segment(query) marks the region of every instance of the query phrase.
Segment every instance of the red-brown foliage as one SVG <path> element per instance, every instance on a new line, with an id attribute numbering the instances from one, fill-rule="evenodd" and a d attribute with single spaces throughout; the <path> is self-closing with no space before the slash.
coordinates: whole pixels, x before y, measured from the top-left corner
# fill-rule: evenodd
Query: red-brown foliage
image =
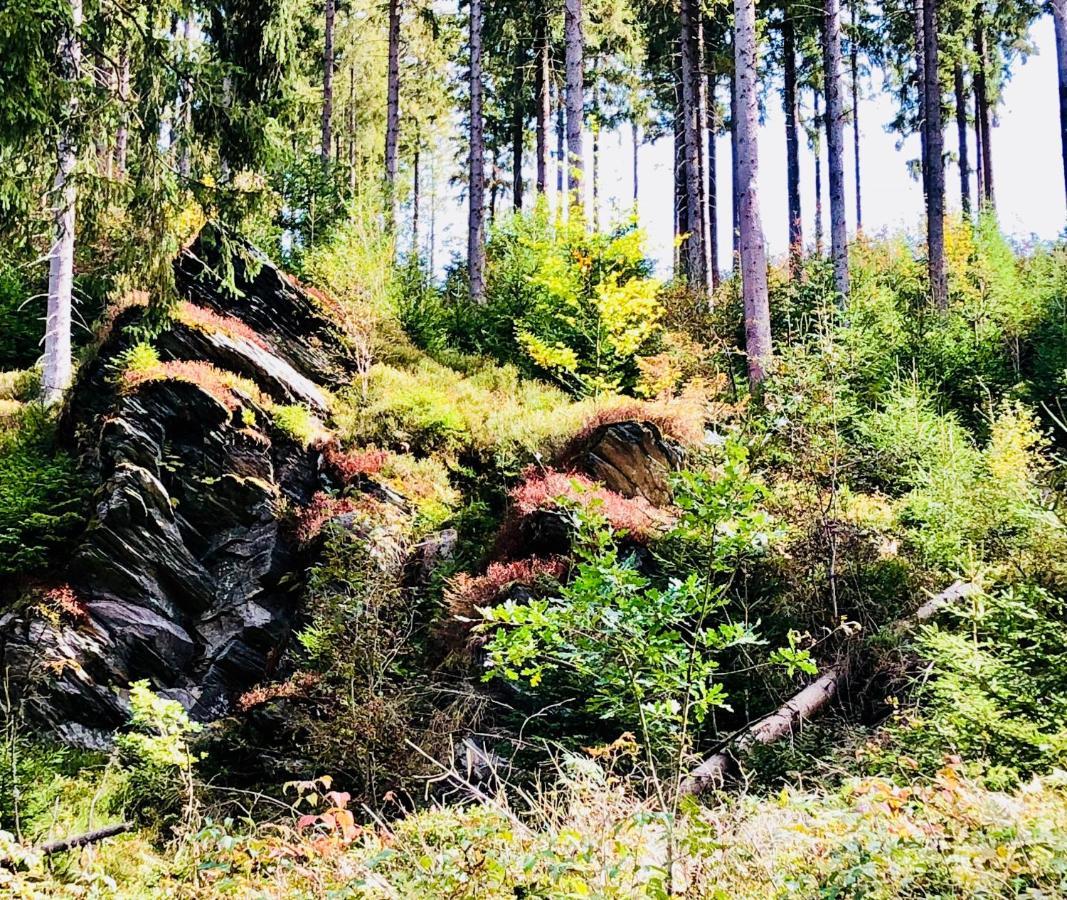
<path id="1" fill-rule="evenodd" d="M 86 601 L 81 597 L 69 585 L 65 584 L 50 589 L 43 595 L 42 600 L 57 611 L 61 616 L 76 626 L 89 626 L 92 622 Z"/>
<path id="2" fill-rule="evenodd" d="M 313 497 L 309 505 L 299 510 L 295 517 L 295 534 L 298 541 L 303 544 L 310 543 L 321 531 L 324 525 L 330 520 L 357 510 L 360 506 L 354 499 L 346 497 L 336 497 L 319 491 Z"/>
<path id="3" fill-rule="evenodd" d="M 642 541 L 650 539 L 669 522 L 669 516 L 641 497 L 627 498 L 595 483 L 584 475 L 553 470 L 538 470 L 532 467 L 524 472 L 524 479 L 511 493 L 513 505 L 521 518 L 538 511 L 559 508 L 561 499 L 586 508 L 595 508 L 615 530 L 624 531 L 635 540 Z"/>
<path id="4" fill-rule="evenodd" d="M 342 484 L 349 485 L 359 477 L 378 475 L 392 456 L 390 452 L 372 447 L 343 451 L 332 444 L 324 450 L 323 459 L 330 474 Z"/>
<path id="5" fill-rule="evenodd" d="M 244 322 L 234 317 L 221 315 L 210 309 L 184 301 L 179 306 L 176 317 L 182 322 L 190 326 L 203 328 L 207 330 L 222 332 L 231 336 L 245 339 L 267 351 L 271 349 L 262 336 Z"/>
<path id="6" fill-rule="evenodd" d="M 544 579 L 559 581 L 567 571 L 567 562 L 559 557 L 540 558 L 535 557 L 506 563 L 493 562 L 483 575 L 477 576 L 461 573 L 450 581 L 445 595 L 453 615 L 469 616 L 478 609 L 490 605 L 515 585 L 531 586 Z"/>
<path id="7" fill-rule="evenodd" d="M 233 411 L 241 407 L 241 402 L 232 386 L 233 378 L 210 364 L 200 361 L 190 361 L 183 360 L 162 362 L 149 368 L 126 370 L 122 376 L 123 387 L 128 390 L 133 390 L 142 385 L 153 381 L 170 380 L 182 381 L 196 385 Z"/>
<path id="8" fill-rule="evenodd" d="M 285 682 L 257 686 L 242 694 L 237 701 L 236 705 L 239 712 L 246 713 L 273 700 L 301 697 L 306 697 L 319 682 L 319 676 L 312 673 L 297 673 Z"/>

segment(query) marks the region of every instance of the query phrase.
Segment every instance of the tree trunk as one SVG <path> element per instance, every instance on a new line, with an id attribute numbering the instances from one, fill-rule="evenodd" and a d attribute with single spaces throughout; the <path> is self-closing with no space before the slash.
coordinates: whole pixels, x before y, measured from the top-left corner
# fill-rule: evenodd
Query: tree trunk
<path id="1" fill-rule="evenodd" d="M 556 94 L 556 178 L 557 215 L 565 216 L 568 210 L 565 196 L 566 174 L 567 169 L 566 157 L 565 100 L 560 89 L 557 85 Z"/>
<path id="2" fill-rule="evenodd" d="M 985 43 L 984 29 L 981 19 L 982 12 L 980 6 L 975 13 L 975 28 L 974 43 L 977 60 L 977 66 L 974 76 L 976 99 L 976 112 L 981 136 L 982 200 L 982 205 L 994 210 L 995 202 L 991 147 L 991 113 L 988 93 L 987 78 L 988 60 Z"/>
<path id="3" fill-rule="evenodd" d="M 116 134 L 115 147 L 115 175 L 120 179 L 125 177 L 127 170 L 129 124 L 130 74 L 129 53 L 127 45 L 124 41 L 119 53 L 117 77 L 117 87 L 120 106 L 119 123 Z"/>
<path id="4" fill-rule="evenodd" d="M 551 110 L 550 84 L 551 80 L 550 61 L 550 40 L 548 35 L 547 10 L 543 9 L 536 22 L 536 63 L 535 86 L 537 108 L 536 127 L 536 188 L 539 195 L 545 195 L 548 188 L 548 134 Z"/>
<path id="5" fill-rule="evenodd" d="M 785 119 L 787 162 L 788 235 L 791 276 L 795 277 L 799 274 L 803 251 L 803 233 L 800 188 L 797 82 L 795 39 L 795 29 L 791 11 L 787 2 L 784 12 L 783 31 L 784 78 L 783 107 Z"/>
<path id="6" fill-rule="evenodd" d="M 412 208 L 412 237 L 411 252 L 412 256 L 417 258 L 419 254 L 419 236 L 420 190 L 420 151 L 419 142 L 417 139 L 413 159 L 413 185 Z"/>
<path id="7" fill-rule="evenodd" d="M 699 13 L 693 0 L 680 0 L 681 106 L 682 134 L 685 157 L 685 184 L 687 216 L 686 229 L 688 236 L 685 245 L 687 276 L 690 283 L 698 288 L 706 286 L 706 260 L 703 231 L 701 170 L 699 149 L 702 143 L 698 85 L 701 77 L 698 64 L 696 28 L 699 22 Z"/>
<path id="8" fill-rule="evenodd" d="M 565 18 L 565 50 L 567 161 L 569 204 L 576 206 L 584 214 L 583 157 L 584 77 L 584 42 L 582 0 L 564 0 Z"/>
<path id="9" fill-rule="evenodd" d="M 814 134 L 813 143 L 815 202 L 815 214 L 814 221 L 816 254 L 821 257 L 824 251 L 823 203 L 822 178 L 821 147 L 822 142 L 821 138 L 822 116 L 819 111 L 820 105 L 820 92 L 815 89 L 813 97 L 813 118 Z"/>
<path id="10" fill-rule="evenodd" d="M 595 232 L 600 232 L 600 130 L 601 126 L 600 115 L 600 90 L 599 55 L 593 59 L 592 68 L 593 87 L 592 92 L 592 120 L 591 124 L 592 138 L 592 214 L 593 228 Z"/>
<path id="11" fill-rule="evenodd" d="M 737 122 L 738 118 L 738 80 L 736 70 L 731 76 L 730 119 L 732 189 L 731 205 L 732 251 L 732 265 L 736 271 L 739 262 L 740 246 L 740 218 L 739 165 L 738 130 Z M 735 45 L 735 58 L 737 52 Z"/>
<path id="12" fill-rule="evenodd" d="M 772 355 L 769 307 L 767 262 L 758 197 L 758 85 L 755 0 L 735 0 L 735 61 L 737 105 L 740 113 L 736 127 L 738 152 L 740 257 L 749 379 L 753 390 L 757 390 L 766 376 Z"/>
<path id="13" fill-rule="evenodd" d="M 953 76 L 958 145 L 958 151 L 961 197 L 961 206 L 964 216 L 969 216 L 971 211 L 970 192 L 970 176 L 968 152 L 968 126 L 967 103 L 962 66 L 958 60 L 954 66 Z"/>
<path id="14" fill-rule="evenodd" d="M 49 405 L 60 402 L 70 384 L 72 375 L 71 332 L 75 239 L 75 213 L 77 196 L 74 174 L 77 159 L 74 126 L 78 113 L 78 97 L 76 89 L 71 92 L 57 144 L 57 169 L 53 185 L 55 238 L 50 255 L 42 386 L 42 400 Z M 61 33 L 58 45 L 58 61 L 63 76 L 72 86 L 79 76 L 81 57 L 82 0 L 70 0 L 71 25 Z"/>
<path id="15" fill-rule="evenodd" d="M 844 162 L 844 112 L 841 86 L 842 72 L 840 4 L 838 0 L 824 0 L 824 73 L 826 96 L 826 118 L 831 230 L 831 256 L 833 265 L 835 286 L 839 303 L 845 304 L 849 295 L 849 274 Z"/>
<path id="16" fill-rule="evenodd" d="M 334 51 L 334 37 L 336 6 L 336 0 L 325 0 L 325 25 L 323 67 L 323 100 L 321 130 L 321 156 L 323 164 L 328 166 L 331 160 L 332 141 Z"/>
<path id="17" fill-rule="evenodd" d="M 387 109 L 385 145 L 385 173 L 390 222 L 394 222 L 395 212 L 396 179 L 398 168 L 399 116 L 399 95 L 400 81 L 399 58 L 400 30 L 400 13 L 399 0 L 389 0 L 388 46 L 387 97 Z"/>
<path id="18" fill-rule="evenodd" d="M 470 145 L 469 180 L 468 270 L 472 302 L 480 304 L 485 303 L 485 243 L 484 239 L 485 217 L 485 152 L 484 141 L 482 63 L 482 0 L 470 0 Z"/>
<path id="19" fill-rule="evenodd" d="M 513 68 L 512 81 L 511 138 L 512 150 L 512 195 L 513 209 L 517 211 L 523 208 L 523 155 L 525 108 L 523 93 L 523 63 L 521 49 L 517 49 Z"/>
<path id="20" fill-rule="evenodd" d="M 927 143 L 929 174 L 927 180 L 928 267 L 932 301 L 937 309 L 947 308 L 947 276 L 944 254 L 944 188 L 943 139 L 941 117 L 941 94 L 938 63 L 937 0 L 924 0 L 923 16 L 924 36 L 925 99 Z"/>
<path id="21" fill-rule="evenodd" d="M 856 214 L 856 233 L 862 232 L 863 225 L 862 216 L 861 170 L 860 157 L 859 94 L 858 43 L 858 26 L 857 9 L 859 0 L 852 0 L 851 7 L 851 17 L 852 31 L 850 43 L 850 60 L 854 163 L 854 175 Z"/>
<path id="22" fill-rule="evenodd" d="M 924 203 L 928 192 L 928 140 L 926 120 L 925 86 L 926 82 L 925 67 L 925 53 L 923 0 L 915 0 L 913 10 L 915 41 L 917 113 L 920 141 L 920 172 Z"/>
<path id="23" fill-rule="evenodd" d="M 710 284 L 713 280 L 711 275 L 712 263 L 710 245 L 709 199 L 707 191 L 707 168 L 708 164 L 704 139 L 708 115 L 708 95 L 705 74 L 706 67 L 705 46 L 705 29 L 700 0 L 693 0 L 693 19 L 696 25 L 696 69 L 694 73 L 695 87 L 698 99 L 698 104 L 696 120 L 697 148 L 699 164 L 699 180 L 701 232 L 703 238 L 705 283 Z"/>
<path id="24" fill-rule="evenodd" d="M 674 195 L 675 277 L 688 276 L 688 255 L 681 240 L 688 230 L 687 175 L 687 166 L 684 129 L 681 110 L 682 102 L 682 81 L 678 65 L 675 70 L 673 133 L 674 173 L 673 185 Z"/>
<path id="25" fill-rule="evenodd" d="M 793 733 L 809 720 L 826 708 L 848 675 L 850 667 L 848 659 L 844 659 L 833 666 L 775 711 L 744 730 L 731 749 L 724 749 L 705 760 L 681 783 L 680 790 L 683 795 L 699 795 L 707 790 L 723 786 L 727 775 L 735 765 L 735 759 L 758 745 L 768 745 Z M 891 635 L 899 635 L 916 626 L 928 621 L 944 608 L 980 591 L 976 583 L 956 582 L 946 590 L 931 598 L 910 616 L 896 621 L 882 631 Z"/>
<path id="26" fill-rule="evenodd" d="M 1067 191 L 1067 0 L 1051 0 L 1051 4 L 1054 21 L 1056 44 L 1058 76 L 1060 125 L 1061 137 L 1061 151 L 1063 164 L 1065 185 Z"/>
<path id="27" fill-rule="evenodd" d="M 976 85 L 974 89 L 975 98 L 974 134 L 976 163 L 974 168 L 976 181 L 976 207 L 979 211 L 982 207 L 984 194 L 983 157 L 980 122 L 980 118 L 977 111 L 977 90 Z M 977 81 L 976 76 L 972 78 L 972 84 Z"/>
<path id="28" fill-rule="evenodd" d="M 718 287 L 720 275 L 718 248 L 717 146 L 716 140 L 719 127 L 717 109 L 717 80 L 714 73 L 709 73 L 707 90 L 708 100 L 707 114 L 708 118 L 707 183 L 708 207 L 708 238 L 710 263 L 709 278 L 712 288 Z"/>
<path id="29" fill-rule="evenodd" d="M 635 213 L 636 214 L 638 210 L 639 192 L 639 149 L 640 145 L 639 134 L 639 127 L 636 120 L 631 120 L 632 167 L 632 197 Z"/>
<path id="30" fill-rule="evenodd" d="M 354 62 L 349 65 L 349 84 L 348 107 L 346 112 L 347 136 L 349 194 L 351 199 L 355 197 L 357 185 L 356 134 L 355 84 L 355 66 Z"/>

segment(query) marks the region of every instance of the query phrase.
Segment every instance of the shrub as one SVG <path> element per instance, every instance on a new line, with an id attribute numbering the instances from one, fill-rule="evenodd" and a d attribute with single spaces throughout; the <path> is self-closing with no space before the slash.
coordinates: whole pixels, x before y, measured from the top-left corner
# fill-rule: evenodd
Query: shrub
<path id="1" fill-rule="evenodd" d="M 271 419 L 275 427 L 305 448 L 329 438 L 329 433 L 321 421 L 304 406 L 300 405 L 283 405 L 271 404 L 270 409 Z"/>
<path id="2" fill-rule="evenodd" d="M 0 370 L 29 368 L 37 361 L 41 352 L 40 342 L 43 336 L 43 325 L 38 307 L 31 298 L 32 292 L 17 268 L 0 259 Z"/>

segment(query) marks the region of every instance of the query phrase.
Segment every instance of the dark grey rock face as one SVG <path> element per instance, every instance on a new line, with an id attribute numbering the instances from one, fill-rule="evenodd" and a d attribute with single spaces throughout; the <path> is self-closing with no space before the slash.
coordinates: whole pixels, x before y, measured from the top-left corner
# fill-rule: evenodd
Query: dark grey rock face
<path id="1" fill-rule="evenodd" d="M 682 450 L 664 436 L 655 424 L 648 422 L 624 421 L 600 426 L 585 440 L 568 461 L 574 467 L 624 497 L 642 497 L 659 508 L 668 505 L 671 499 L 669 473 L 681 469 L 684 459 Z"/>
<path id="2" fill-rule="evenodd" d="M 278 521 L 282 502 L 306 504 L 319 485 L 320 456 L 272 427 L 270 414 L 238 390 L 227 404 L 209 386 L 176 379 L 149 381 L 128 393 L 115 390 L 110 362 L 126 341 L 119 329 L 79 380 L 71 400 L 66 431 L 99 481 L 93 518 L 65 567 L 66 580 L 84 604 L 84 615 L 71 622 L 11 611 L 0 619 L 0 661 L 22 686 L 37 717 L 53 725 L 65 740 L 100 747 L 127 715 L 126 689 L 134 680 L 148 679 L 156 691 L 182 702 L 196 719 L 207 720 L 226 714 L 237 696 L 269 673 L 280 658 L 298 610 L 298 577 L 306 561 Z M 179 286 L 188 300 L 244 322 L 257 332 L 257 341 L 222 330 L 174 325 L 154 341 L 162 359 L 200 361 L 247 378 L 276 403 L 301 403 L 326 418 L 329 400 L 323 385 L 344 378 L 346 357 L 343 345 L 310 296 L 264 260 L 253 279 L 243 265 L 236 280 L 244 296 L 228 294 L 202 262 L 199 242 L 176 261 Z"/>

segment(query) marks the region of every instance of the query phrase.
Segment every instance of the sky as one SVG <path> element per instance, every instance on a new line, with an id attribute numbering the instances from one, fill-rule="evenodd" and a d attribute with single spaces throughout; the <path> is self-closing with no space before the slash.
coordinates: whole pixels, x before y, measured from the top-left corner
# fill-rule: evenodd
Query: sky
<path id="1" fill-rule="evenodd" d="M 1037 51 L 1024 62 L 1016 61 L 995 121 L 991 140 L 997 208 L 1002 228 L 1016 240 L 1053 239 L 1061 235 L 1067 220 L 1058 115 L 1058 91 L 1053 24 L 1050 15 L 1035 21 L 1030 34 Z M 919 137 L 913 136 L 898 147 L 899 136 L 886 131 L 895 111 L 895 98 L 882 84 L 880 71 L 862 85 L 860 123 L 864 231 L 869 234 L 920 228 L 924 207 L 920 184 L 908 173 L 907 160 L 919 157 Z M 673 181 L 673 141 L 669 137 L 641 147 L 639 169 L 639 216 L 648 238 L 647 247 L 661 277 L 670 277 L 672 255 Z M 759 145 L 759 196 L 768 251 L 776 257 L 787 248 L 787 214 L 784 121 L 777 83 L 767 98 Z M 632 191 L 630 131 L 626 128 L 601 137 L 601 216 L 604 223 L 630 212 Z M 465 254 L 466 204 L 458 195 L 440 212 L 438 263 L 443 265 L 453 253 Z M 812 241 L 814 232 L 814 159 L 802 138 L 800 164 L 805 240 Z M 856 230 L 851 122 L 846 133 L 846 197 L 850 234 Z M 731 197 L 729 137 L 717 140 L 720 198 Z M 720 265 L 730 261 L 729 204 L 720 200 Z M 955 161 L 945 166 L 949 209 L 959 210 L 959 173 Z M 945 122 L 945 151 L 954 158 L 958 147 L 954 117 Z M 824 215 L 828 235 L 828 204 L 824 139 L 823 162 Z M 969 137 L 972 168 L 975 157 L 972 131 Z M 591 147 L 586 147 L 586 171 L 590 172 Z"/>

